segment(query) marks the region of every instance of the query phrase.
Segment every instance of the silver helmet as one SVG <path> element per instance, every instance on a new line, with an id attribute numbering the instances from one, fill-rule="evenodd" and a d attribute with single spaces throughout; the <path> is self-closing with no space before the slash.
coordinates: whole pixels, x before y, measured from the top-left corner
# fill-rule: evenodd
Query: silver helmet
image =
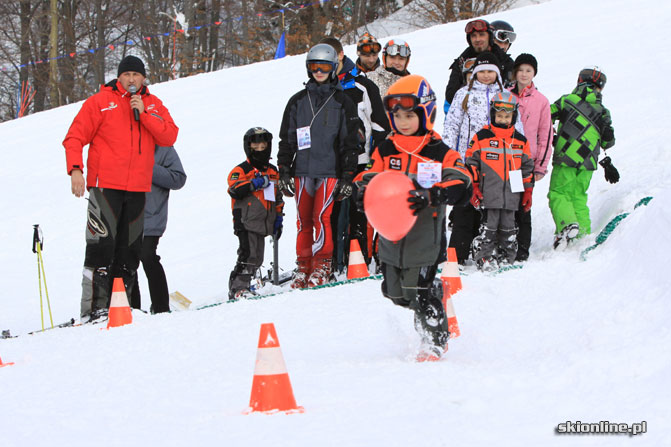
<path id="1" fill-rule="evenodd" d="M 336 75 L 336 70 L 339 63 L 338 55 L 335 49 L 331 46 L 325 43 L 321 43 L 314 46 L 308 51 L 306 59 L 306 66 L 309 77 L 312 77 L 312 72 L 308 66 L 311 63 L 320 62 L 325 63 L 329 63 L 332 67 L 330 72 L 329 79 L 335 79 Z"/>

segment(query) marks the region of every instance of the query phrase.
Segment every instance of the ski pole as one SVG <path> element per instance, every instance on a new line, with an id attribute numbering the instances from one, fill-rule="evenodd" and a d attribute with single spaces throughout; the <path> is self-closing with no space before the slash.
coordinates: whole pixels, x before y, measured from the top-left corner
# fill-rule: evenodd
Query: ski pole
<path id="1" fill-rule="evenodd" d="M 43 308 L 42 285 L 42 278 L 44 281 L 44 287 L 51 325 L 52 329 L 54 327 L 53 320 L 48 293 L 45 270 L 44 269 L 44 264 L 42 255 L 43 241 L 42 233 L 38 223 L 37 225 L 33 225 L 34 229 L 33 238 L 33 246 L 32 248 L 33 252 L 37 254 L 38 282 L 40 297 L 40 307 L 42 330 L 44 330 L 44 315 Z"/>
<path id="2" fill-rule="evenodd" d="M 278 239 L 276 234 L 273 234 L 273 276 L 272 280 L 274 285 L 279 285 L 279 258 Z"/>

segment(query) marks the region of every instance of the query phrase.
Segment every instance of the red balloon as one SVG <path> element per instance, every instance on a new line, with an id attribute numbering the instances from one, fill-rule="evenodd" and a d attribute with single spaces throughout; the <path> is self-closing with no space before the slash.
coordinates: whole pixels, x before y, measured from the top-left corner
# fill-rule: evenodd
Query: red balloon
<path id="1" fill-rule="evenodd" d="M 412 180 L 402 173 L 395 171 L 385 171 L 374 176 L 366 188 L 364 198 L 364 208 L 367 219 L 380 235 L 391 241 L 398 241 L 405 237 L 417 220 L 417 216 L 413 215 L 408 203 L 409 191 L 415 189 Z"/>

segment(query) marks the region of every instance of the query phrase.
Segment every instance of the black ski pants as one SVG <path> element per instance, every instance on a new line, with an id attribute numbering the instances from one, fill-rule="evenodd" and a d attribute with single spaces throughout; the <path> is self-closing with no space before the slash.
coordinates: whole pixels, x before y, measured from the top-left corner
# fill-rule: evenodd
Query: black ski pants
<path id="1" fill-rule="evenodd" d="M 475 237 L 479 234 L 481 215 L 480 211 L 476 210 L 470 203 L 464 206 L 454 206 L 450 215 L 452 227 L 451 235 L 448 247 L 454 247 L 456 252 L 459 264 L 463 264 L 469 257 L 472 242 Z"/>
<path id="2" fill-rule="evenodd" d="M 157 247 L 161 236 L 144 236 L 142 244 L 141 255 L 142 266 L 148 281 L 151 301 L 151 313 L 158 313 L 169 312 L 169 294 L 166 276 L 164 269 L 160 261 L 160 257 L 157 253 Z M 141 296 L 136 275 L 130 303 L 132 308 L 141 309 Z"/>

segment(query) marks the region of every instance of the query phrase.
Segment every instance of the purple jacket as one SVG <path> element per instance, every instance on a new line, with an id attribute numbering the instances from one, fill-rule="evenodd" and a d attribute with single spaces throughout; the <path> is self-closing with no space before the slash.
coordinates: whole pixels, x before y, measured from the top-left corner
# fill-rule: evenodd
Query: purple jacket
<path id="1" fill-rule="evenodd" d="M 547 168 L 552 159 L 553 149 L 551 145 L 554 131 L 552 126 L 550 104 L 547 98 L 537 90 L 533 82 L 519 94 L 516 91 L 516 85 L 509 90 L 515 94 L 519 102 L 519 111 L 518 116 L 522 121 L 524 128 L 524 134 L 530 145 L 530 149 L 531 155 L 534 161 L 534 173 L 545 175 L 547 172 Z"/>

